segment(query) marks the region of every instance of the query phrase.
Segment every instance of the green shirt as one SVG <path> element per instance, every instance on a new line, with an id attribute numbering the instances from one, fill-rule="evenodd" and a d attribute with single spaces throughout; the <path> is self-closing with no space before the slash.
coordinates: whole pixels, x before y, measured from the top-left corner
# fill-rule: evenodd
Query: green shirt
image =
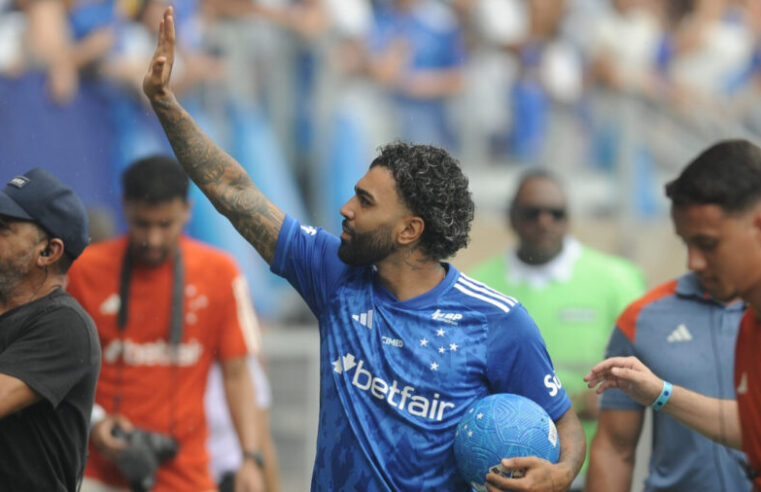
<path id="1" fill-rule="evenodd" d="M 482 262 L 469 272 L 470 276 L 520 301 L 532 316 L 544 338 L 558 377 L 570 396 L 588 390 L 583 378 L 591 367 L 603 359 L 607 343 L 618 316 L 628 304 L 644 292 L 644 276 L 638 268 L 624 259 L 602 253 L 582 245 L 574 238 L 567 238 L 560 255 L 547 264 L 536 266 L 528 265 L 520 261 L 514 252 L 499 255 Z M 595 422 L 583 421 L 588 451 L 595 431 Z"/>

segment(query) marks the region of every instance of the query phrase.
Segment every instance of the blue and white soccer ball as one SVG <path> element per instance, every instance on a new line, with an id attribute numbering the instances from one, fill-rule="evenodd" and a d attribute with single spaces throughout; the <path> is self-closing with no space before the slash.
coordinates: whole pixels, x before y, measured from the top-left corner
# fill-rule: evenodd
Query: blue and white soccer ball
<path id="1" fill-rule="evenodd" d="M 462 476 L 474 488 L 479 491 L 485 491 L 485 476 L 490 471 L 510 477 L 512 473 L 501 466 L 501 458 L 536 456 L 554 463 L 558 461 L 560 449 L 559 437 L 554 423 L 544 409 L 532 400 L 519 395 L 502 393 L 490 395 L 478 401 L 470 407 L 457 428 L 454 445 L 454 451 L 457 465 Z"/>

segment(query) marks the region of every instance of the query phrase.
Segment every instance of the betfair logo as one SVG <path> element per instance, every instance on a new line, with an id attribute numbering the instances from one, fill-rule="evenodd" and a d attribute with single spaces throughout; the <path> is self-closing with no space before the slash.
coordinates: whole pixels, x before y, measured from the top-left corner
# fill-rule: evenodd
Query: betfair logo
<path id="1" fill-rule="evenodd" d="M 375 398 L 403 412 L 430 420 L 442 421 L 445 411 L 456 408 L 454 403 L 441 400 L 439 393 L 434 393 L 433 398 L 415 394 L 416 388 L 394 380 L 390 383 L 379 377 L 373 375 L 365 366 L 363 360 L 358 361 L 353 354 L 349 353 L 332 362 L 335 372 L 339 374 L 345 374 L 353 370 L 354 374 L 351 380 L 351 385 L 361 391 L 367 392 Z"/>

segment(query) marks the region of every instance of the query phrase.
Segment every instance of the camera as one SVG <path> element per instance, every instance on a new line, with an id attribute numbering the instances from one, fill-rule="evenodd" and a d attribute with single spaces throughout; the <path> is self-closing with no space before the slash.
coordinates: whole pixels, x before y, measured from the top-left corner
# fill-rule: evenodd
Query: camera
<path id="1" fill-rule="evenodd" d="M 112 436 L 124 439 L 127 443 L 126 448 L 119 452 L 115 461 L 117 468 L 130 485 L 132 492 L 148 492 L 155 484 L 156 472 L 159 466 L 176 455 L 179 448 L 179 443 L 169 435 L 137 429 L 127 433 L 117 425 L 112 432 Z"/>

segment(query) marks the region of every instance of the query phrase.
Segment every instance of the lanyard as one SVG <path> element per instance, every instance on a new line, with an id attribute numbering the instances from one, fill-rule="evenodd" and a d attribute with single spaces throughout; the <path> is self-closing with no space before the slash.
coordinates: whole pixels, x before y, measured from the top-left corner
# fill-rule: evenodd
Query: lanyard
<path id="1" fill-rule="evenodd" d="M 172 393 L 170 397 L 171 410 L 170 417 L 170 434 L 174 435 L 174 406 L 176 382 L 176 374 L 179 355 L 179 346 L 182 338 L 183 324 L 183 298 L 185 278 L 181 254 L 181 249 L 179 245 L 173 257 L 173 273 L 171 307 L 171 313 L 169 327 L 169 352 L 171 363 Z M 117 327 L 120 334 L 121 344 L 121 352 L 117 365 L 116 385 L 117 389 L 114 398 L 114 413 L 119 413 L 121 402 L 121 396 L 118 390 L 121 388 L 125 346 L 124 341 L 124 333 L 128 321 L 130 290 L 133 266 L 133 259 L 128 245 L 124 255 L 120 278 L 120 304 L 117 319 Z"/>

